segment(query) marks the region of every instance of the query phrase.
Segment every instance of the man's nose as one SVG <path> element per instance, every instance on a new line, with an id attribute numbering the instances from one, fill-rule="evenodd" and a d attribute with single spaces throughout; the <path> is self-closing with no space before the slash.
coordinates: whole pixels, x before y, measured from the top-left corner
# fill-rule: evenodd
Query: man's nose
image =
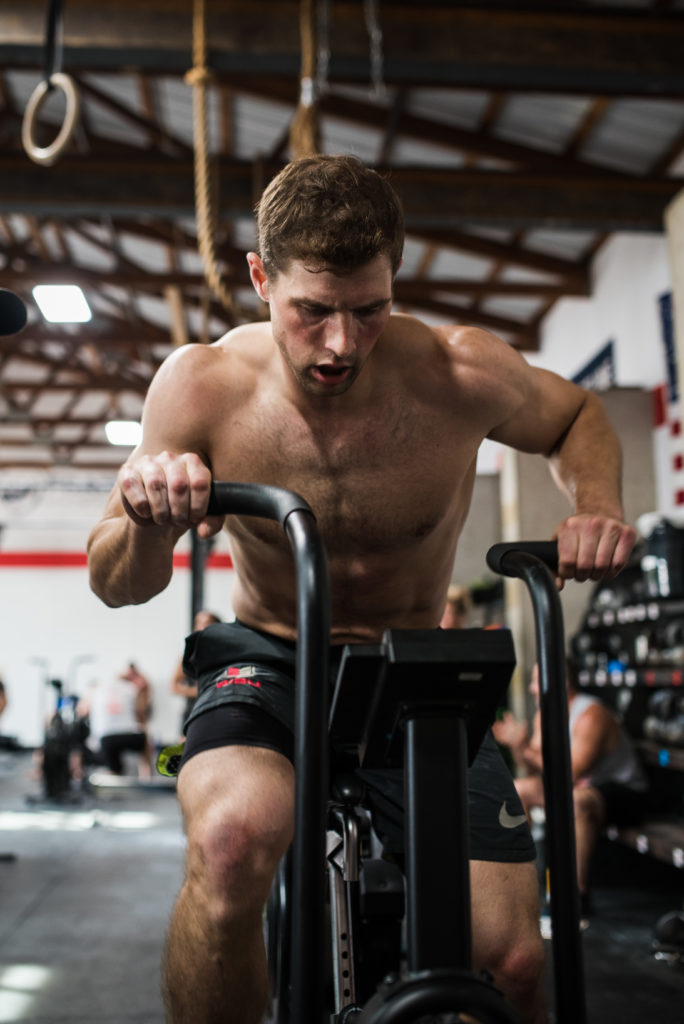
<path id="1" fill-rule="evenodd" d="M 326 333 L 325 344 L 326 350 L 339 358 L 343 358 L 351 354 L 354 350 L 353 327 L 353 317 L 348 313 L 340 312 L 330 317 Z"/>

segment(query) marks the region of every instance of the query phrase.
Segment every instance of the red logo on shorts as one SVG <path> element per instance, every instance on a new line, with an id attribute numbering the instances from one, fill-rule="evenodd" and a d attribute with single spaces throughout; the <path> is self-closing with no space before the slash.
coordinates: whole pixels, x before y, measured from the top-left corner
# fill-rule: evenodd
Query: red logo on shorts
<path id="1" fill-rule="evenodd" d="M 258 688 L 261 688 L 261 682 L 254 678 L 257 670 L 255 666 L 232 667 L 232 666 L 228 668 L 225 676 L 216 682 L 216 687 L 219 688 L 232 685 L 246 685 Z"/>

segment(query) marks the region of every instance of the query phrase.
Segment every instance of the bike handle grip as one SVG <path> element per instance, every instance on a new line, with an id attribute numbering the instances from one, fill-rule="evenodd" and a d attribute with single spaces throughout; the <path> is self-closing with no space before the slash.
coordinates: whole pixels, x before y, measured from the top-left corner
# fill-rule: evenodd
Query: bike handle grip
<path id="1" fill-rule="evenodd" d="M 500 575 L 517 576 L 517 572 L 509 571 L 505 564 L 507 556 L 516 554 L 531 555 L 540 560 L 554 573 L 558 571 L 558 548 L 557 541 L 527 541 L 505 542 L 495 544 L 487 551 L 486 560 L 489 568 Z"/>
<path id="2" fill-rule="evenodd" d="M 291 513 L 297 511 L 307 512 L 313 516 L 311 508 L 304 498 L 293 492 L 274 486 L 249 483 L 213 481 L 211 485 L 210 499 L 207 509 L 207 515 L 239 514 L 256 516 L 276 520 L 283 526 Z"/>

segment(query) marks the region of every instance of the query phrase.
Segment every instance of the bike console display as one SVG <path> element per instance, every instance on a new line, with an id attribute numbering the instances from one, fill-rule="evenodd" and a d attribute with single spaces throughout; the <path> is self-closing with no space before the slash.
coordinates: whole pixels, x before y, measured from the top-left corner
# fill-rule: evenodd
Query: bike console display
<path id="1" fill-rule="evenodd" d="M 380 645 L 348 645 L 344 649 L 334 690 L 329 723 L 333 747 L 340 751 L 355 752 L 363 768 L 402 767 L 404 754 L 403 724 L 409 717 L 459 717 L 465 721 L 468 741 L 468 761 L 472 760 L 505 695 L 516 662 L 509 630 L 458 629 L 454 630 L 387 630 Z"/>

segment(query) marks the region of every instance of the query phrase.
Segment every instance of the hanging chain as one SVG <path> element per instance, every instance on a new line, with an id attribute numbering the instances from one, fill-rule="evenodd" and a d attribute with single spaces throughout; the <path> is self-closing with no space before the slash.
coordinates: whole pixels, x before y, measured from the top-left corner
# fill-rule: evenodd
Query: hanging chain
<path id="1" fill-rule="evenodd" d="M 45 81 L 49 90 L 54 89 L 51 81 L 52 75 L 61 73 L 63 54 L 63 29 L 62 0 L 51 0 L 48 10 L 46 36 L 44 56 Z"/>
<path id="2" fill-rule="evenodd" d="M 374 94 L 376 98 L 383 98 L 386 93 L 386 87 L 384 81 L 383 35 L 380 23 L 379 6 L 379 0 L 364 0 L 364 11 L 367 31 L 369 36 L 370 48 L 370 59 L 371 81 Z"/>
<path id="3" fill-rule="evenodd" d="M 330 56 L 329 30 L 330 24 L 330 0 L 318 0 L 317 15 L 317 34 L 318 40 L 315 91 L 317 97 L 322 96 L 328 87 Z"/>

